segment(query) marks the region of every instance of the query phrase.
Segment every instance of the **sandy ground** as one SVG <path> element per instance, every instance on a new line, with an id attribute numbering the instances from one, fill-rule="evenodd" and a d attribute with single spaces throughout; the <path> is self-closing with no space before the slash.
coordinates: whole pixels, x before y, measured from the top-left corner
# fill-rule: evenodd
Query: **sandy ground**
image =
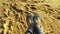
<path id="1" fill-rule="evenodd" d="M 45 34 L 60 34 L 60 0 L 0 0 L 0 34 L 25 34 L 26 31 L 28 27 L 28 24 L 31 24 L 29 23 L 27 23 L 26 16 L 27 16 L 27 12 L 31 12 L 32 14 L 32 15 L 36 13 L 40 15 L 40 19 L 41 19 L 40 25 Z"/>

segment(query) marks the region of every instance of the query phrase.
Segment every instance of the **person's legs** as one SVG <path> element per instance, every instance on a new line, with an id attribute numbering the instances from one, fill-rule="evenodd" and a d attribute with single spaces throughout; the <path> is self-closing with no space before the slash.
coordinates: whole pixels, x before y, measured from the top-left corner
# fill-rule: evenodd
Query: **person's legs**
<path id="1" fill-rule="evenodd" d="M 35 25 L 35 29 L 34 29 L 36 34 L 44 34 L 44 33 L 40 27 L 36 27 Z"/>
<path id="2" fill-rule="evenodd" d="M 28 19 L 27 18 L 28 22 L 32 23 L 29 25 L 29 27 L 26 32 L 25 34 L 34 34 L 35 31 L 35 34 L 44 34 L 44 33 L 40 27 L 39 25 L 40 21 L 40 18 L 38 14 L 35 14 L 34 19 L 31 15 L 30 13 L 30 16 L 27 17 Z M 33 21 L 34 21 L 34 22 L 33 23 Z"/>
<path id="3" fill-rule="evenodd" d="M 34 32 L 34 24 L 32 22 L 26 32 L 26 34 L 33 34 Z"/>
<path id="4" fill-rule="evenodd" d="M 40 18 L 38 14 L 35 14 L 33 19 L 35 24 L 34 23 L 35 27 L 34 25 L 34 30 L 36 34 L 44 34 L 44 33 L 40 27 L 39 22 L 40 24 Z"/>
<path id="5" fill-rule="evenodd" d="M 30 12 L 27 16 L 27 22 L 30 23 L 30 24 L 25 34 L 33 34 L 34 28 L 33 17 L 31 13 Z"/>

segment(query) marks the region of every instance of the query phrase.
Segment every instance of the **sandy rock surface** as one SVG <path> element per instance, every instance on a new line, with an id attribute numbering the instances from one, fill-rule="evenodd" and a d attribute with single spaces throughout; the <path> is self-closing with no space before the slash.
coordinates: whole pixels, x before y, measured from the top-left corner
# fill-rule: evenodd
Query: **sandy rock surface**
<path id="1" fill-rule="evenodd" d="M 26 30 L 27 30 L 28 26 L 29 23 L 27 23 L 26 16 L 27 16 L 27 12 L 31 12 L 32 14 L 32 15 L 36 13 L 40 15 L 41 23 L 40 21 L 40 26 L 45 33 L 46 34 L 60 34 L 60 0 L 0 0 L 0 34 L 25 34 Z"/>

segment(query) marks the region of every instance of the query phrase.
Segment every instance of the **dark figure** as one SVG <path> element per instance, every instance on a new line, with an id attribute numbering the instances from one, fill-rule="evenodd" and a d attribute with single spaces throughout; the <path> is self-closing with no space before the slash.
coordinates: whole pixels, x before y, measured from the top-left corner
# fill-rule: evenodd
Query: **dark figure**
<path id="1" fill-rule="evenodd" d="M 40 27 L 39 25 L 40 21 L 40 18 L 38 14 L 35 14 L 33 17 L 31 13 L 30 12 L 27 16 L 27 19 L 30 24 L 28 29 L 27 30 L 25 34 L 44 34 L 44 33 Z"/>

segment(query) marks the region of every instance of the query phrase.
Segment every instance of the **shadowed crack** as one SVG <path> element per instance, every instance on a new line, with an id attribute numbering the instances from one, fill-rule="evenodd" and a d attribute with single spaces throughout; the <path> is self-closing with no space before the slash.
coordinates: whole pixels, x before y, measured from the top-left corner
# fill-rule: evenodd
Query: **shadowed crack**
<path id="1" fill-rule="evenodd" d="M 20 13 L 23 14 L 23 10 L 20 10 L 15 7 L 15 6 L 9 5 L 12 7 L 10 8 L 12 11 L 14 10 Z M 12 10 L 12 9 L 13 9 L 13 10 Z"/>

